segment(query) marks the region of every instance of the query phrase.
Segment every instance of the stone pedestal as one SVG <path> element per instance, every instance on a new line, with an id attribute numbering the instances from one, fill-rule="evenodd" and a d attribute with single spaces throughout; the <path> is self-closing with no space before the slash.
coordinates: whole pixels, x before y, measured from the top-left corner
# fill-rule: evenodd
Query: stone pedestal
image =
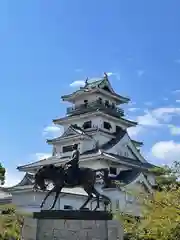
<path id="1" fill-rule="evenodd" d="M 26 219 L 22 233 L 23 240 L 72 240 L 123 240 L 123 231 L 122 227 L 118 221 L 114 220 L 101 220 L 103 219 L 97 220 L 87 220 L 77 219 L 79 220 L 71 219 L 59 219 L 56 217 L 55 219 L 45 218 L 39 218 L 37 219 Z M 31 226 L 26 226 L 30 224 Z"/>

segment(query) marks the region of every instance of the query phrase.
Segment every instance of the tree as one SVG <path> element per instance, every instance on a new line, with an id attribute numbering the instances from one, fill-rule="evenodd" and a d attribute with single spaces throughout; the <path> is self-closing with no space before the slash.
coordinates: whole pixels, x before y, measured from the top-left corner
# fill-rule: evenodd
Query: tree
<path id="1" fill-rule="evenodd" d="M 2 214 L 0 214 L 0 240 L 7 240 L 11 239 L 20 240 L 21 238 L 21 231 L 23 224 L 24 218 L 21 214 L 16 212 L 14 206 L 10 204 L 6 205 L 5 204 L 2 208 L 1 206 L 2 212 Z"/>
<path id="2" fill-rule="evenodd" d="M 162 240 L 176 240 L 180 239 L 180 185 L 179 181 L 180 173 L 180 163 L 176 162 L 170 167 L 166 166 L 162 168 L 153 169 L 154 174 L 156 175 L 157 185 L 154 195 L 150 199 L 145 196 L 142 199 L 143 210 L 143 214 L 142 218 L 138 221 L 134 217 L 121 216 L 121 219 L 123 219 L 125 231 L 128 233 L 126 239 L 137 240 L 153 240 L 157 239 Z"/>
<path id="3" fill-rule="evenodd" d="M 4 167 L 3 167 L 1 163 L 0 164 L 0 184 L 3 185 L 5 181 L 5 175 L 6 171 Z"/>

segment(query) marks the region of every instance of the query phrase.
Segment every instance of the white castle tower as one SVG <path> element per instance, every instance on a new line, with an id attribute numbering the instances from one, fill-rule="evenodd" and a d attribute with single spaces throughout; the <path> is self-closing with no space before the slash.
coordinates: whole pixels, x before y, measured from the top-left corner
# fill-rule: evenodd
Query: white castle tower
<path id="1" fill-rule="evenodd" d="M 24 211 L 37 211 L 43 198 L 45 193 L 33 191 L 33 175 L 41 166 L 52 163 L 58 166 L 68 161 L 71 154 L 73 144 L 77 142 L 80 153 L 80 166 L 94 168 L 92 169 L 108 168 L 111 175 L 116 176 L 121 183 L 121 187 L 113 186 L 109 188 L 103 188 L 102 182 L 97 178 L 96 187 L 105 195 L 110 196 L 113 210 L 119 209 L 130 214 L 140 215 L 140 207 L 135 195 L 130 191 L 139 190 L 147 193 L 151 193 L 155 184 L 154 176 L 148 170 L 154 166 L 144 159 L 139 149 L 142 143 L 131 139 L 127 132 L 128 128 L 136 126 L 136 122 L 125 119 L 124 110 L 118 106 L 129 102 L 129 98 L 121 96 L 114 91 L 110 83 L 106 74 L 103 78 L 86 80 L 85 85 L 78 90 L 68 95 L 62 96 L 62 100 L 72 103 L 72 107 L 68 108 L 66 116 L 58 119 L 54 119 L 53 124 L 64 126 L 64 133 L 60 136 L 54 139 L 48 139 L 47 143 L 52 145 L 53 151 L 52 157 L 18 167 L 18 170 L 26 173 L 24 179 L 17 185 L 9 189 L 12 195 L 12 202 Z M 78 209 L 86 198 L 86 193 L 79 187 L 72 189 L 66 189 L 64 188 L 55 207 L 57 209 Z M 52 201 L 54 196 L 51 196 L 45 207 L 48 208 Z"/>

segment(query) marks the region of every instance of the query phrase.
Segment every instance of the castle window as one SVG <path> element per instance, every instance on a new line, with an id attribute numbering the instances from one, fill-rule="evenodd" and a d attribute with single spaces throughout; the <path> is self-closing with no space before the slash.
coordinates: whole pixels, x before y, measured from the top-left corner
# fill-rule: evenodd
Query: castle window
<path id="1" fill-rule="evenodd" d="M 120 126 L 116 126 L 116 133 L 119 133 L 122 129 Z"/>
<path id="2" fill-rule="evenodd" d="M 92 127 L 92 122 L 90 121 L 88 121 L 84 123 L 83 126 L 84 129 L 87 129 Z"/>
<path id="3" fill-rule="evenodd" d="M 117 168 L 112 167 L 111 166 L 109 170 L 110 174 L 114 175 L 117 175 Z"/>
<path id="4" fill-rule="evenodd" d="M 64 209 L 67 210 L 72 210 L 74 208 L 70 205 L 64 205 Z"/>
<path id="5" fill-rule="evenodd" d="M 99 97 L 98 100 L 99 103 L 102 104 L 102 98 Z"/>
<path id="6" fill-rule="evenodd" d="M 84 100 L 84 105 L 86 108 L 88 104 L 88 100 Z"/>
<path id="7" fill-rule="evenodd" d="M 63 153 L 70 152 L 73 150 L 73 145 L 67 145 L 69 146 L 64 146 L 62 147 L 62 151 Z"/>
<path id="8" fill-rule="evenodd" d="M 112 127 L 110 123 L 108 122 L 104 122 L 103 125 L 104 128 L 108 130 L 110 130 Z"/>
<path id="9" fill-rule="evenodd" d="M 113 110 L 114 108 L 115 110 L 115 106 L 116 107 L 114 103 L 113 102 L 111 106 Z"/>
<path id="10" fill-rule="evenodd" d="M 108 100 L 105 100 L 105 106 L 107 107 L 111 106 L 110 105 Z"/>

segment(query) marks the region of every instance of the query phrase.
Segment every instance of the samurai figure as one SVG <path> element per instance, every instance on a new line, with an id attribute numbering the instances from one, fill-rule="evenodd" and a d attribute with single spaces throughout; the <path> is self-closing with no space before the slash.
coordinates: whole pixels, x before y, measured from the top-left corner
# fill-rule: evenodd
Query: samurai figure
<path id="1" fill-rule="evenodd" d="M 67 164 L 67 165 L 71 165 L 68 168 L 67 172 L 68 174 L 68 183 L 76 183 L 77 179 L 78 181 L 77 175 L 78 177 L 79 165 L 79 161 L 80 153 L 78 149 L 78 144 L 74 144 L 73 147 L 73 149 L 71 159 Z"/>

